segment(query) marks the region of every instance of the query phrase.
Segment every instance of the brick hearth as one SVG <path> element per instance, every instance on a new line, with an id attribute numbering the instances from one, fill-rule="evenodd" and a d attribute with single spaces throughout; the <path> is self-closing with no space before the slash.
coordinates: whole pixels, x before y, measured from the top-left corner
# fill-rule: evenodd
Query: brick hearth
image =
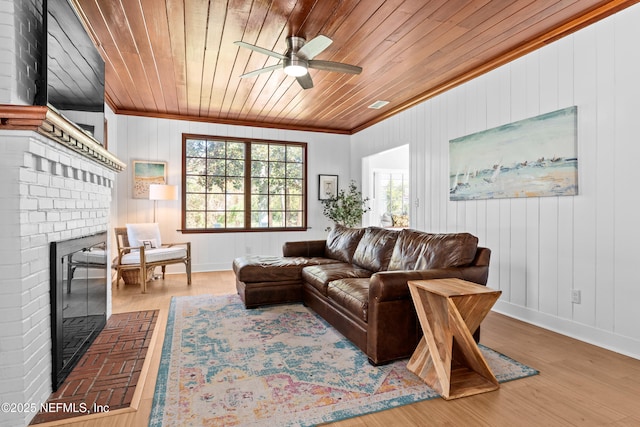
<path id="1" fill-rule="evenodd" d="M 115 314 L 110 317 L 105 327 L 61 386 L 47 401 L 44 406 L 51 411 L 38 413 L 31 424 L 36 424 L 85 415 L 90 411 L 102 412 L 125 408 L 131 405 L 133 396 L 140 377 L 158 315 L 157 310 Z"/>

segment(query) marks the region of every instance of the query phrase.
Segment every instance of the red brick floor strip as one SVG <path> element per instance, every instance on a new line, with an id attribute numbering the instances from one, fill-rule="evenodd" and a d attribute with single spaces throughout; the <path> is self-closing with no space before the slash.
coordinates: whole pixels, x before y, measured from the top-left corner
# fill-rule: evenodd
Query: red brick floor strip
<path id="1" fill-rule="evenodd" d="M 44 406 L 49 411 L 40 411 L 32 420 L 31 425 L 60 420 L 84 415 L 98 411 L 121 409 L 130 406 L 158 316 L 158 310 L 113 314 L 109 319 L 105 327 L 57 391 L 51 395 Z"/>

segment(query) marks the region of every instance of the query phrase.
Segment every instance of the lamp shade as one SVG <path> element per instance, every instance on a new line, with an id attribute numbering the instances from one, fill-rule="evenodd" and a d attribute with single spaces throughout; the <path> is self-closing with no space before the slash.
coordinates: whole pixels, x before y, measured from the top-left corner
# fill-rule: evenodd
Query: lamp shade
<path id="1" fill-rule="evenodd" d="M 178 200 L 178 190 L 176 185 L 155 184 L 151 184 L 149 187 L 149 200 Z"/>

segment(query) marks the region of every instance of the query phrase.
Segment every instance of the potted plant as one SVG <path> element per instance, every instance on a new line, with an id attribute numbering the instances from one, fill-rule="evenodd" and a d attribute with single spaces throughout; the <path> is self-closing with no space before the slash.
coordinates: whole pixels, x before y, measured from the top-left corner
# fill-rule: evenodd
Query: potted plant
<path id="1" fill-rule="evenodd" d="M 328 199 L 321 200 L 323 207 L 323 214 L 335 223 L 350 227 L 361 225 L 362 215 L 371 209 L 367 205 L 369 198 L 363 198 L 361 192 L 357 188 L 355 181 L 351 180 L 349 186 L 348 191 L 340 190 L 335 197 Z"/>

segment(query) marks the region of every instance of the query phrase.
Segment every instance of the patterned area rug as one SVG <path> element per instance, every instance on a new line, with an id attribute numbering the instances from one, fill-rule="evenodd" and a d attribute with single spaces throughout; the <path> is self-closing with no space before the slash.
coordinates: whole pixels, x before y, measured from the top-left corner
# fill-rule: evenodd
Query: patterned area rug
<path id="1" fill-rule="evenodd" d="M 149 426 L 306 426 L 343 419 L 437 397 L 436 393 L 406 369 L 407 360 L 376 367 L 371 366 L 364 354 L 313 312 L 300 304 L 282 305 L 246 310 L 237 295 L 176 297 L 172 299 Z M 484 356 L 499 381 L 503 382 L 534 375 L 539 372 L 481 345 Z"/>

